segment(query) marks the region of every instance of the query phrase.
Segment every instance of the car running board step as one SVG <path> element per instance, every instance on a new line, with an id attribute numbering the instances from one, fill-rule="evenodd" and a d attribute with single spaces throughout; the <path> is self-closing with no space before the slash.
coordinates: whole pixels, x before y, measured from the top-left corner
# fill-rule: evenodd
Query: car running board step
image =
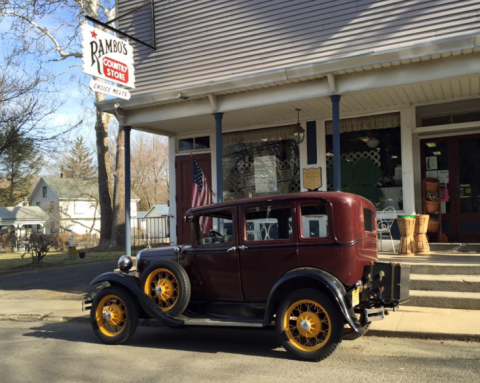
<path id="1" fill-rule="evenodd" d="M 263 321 L 242 321 L 225 319 L 209 318 L 194 318 L 183 316 L 177 318 L 184 321 L 184 326 L 204 326 L 227 327 L 242 327 L 259 328 L 264 327 Z"/>

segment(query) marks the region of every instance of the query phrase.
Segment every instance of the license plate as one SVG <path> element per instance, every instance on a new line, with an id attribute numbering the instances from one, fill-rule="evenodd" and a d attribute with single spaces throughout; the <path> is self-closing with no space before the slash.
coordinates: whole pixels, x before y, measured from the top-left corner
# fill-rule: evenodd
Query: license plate
<path id="1" fill-rule="evenodd" d="M 359 287 L 353 291 L 352 294 L 352 307 L 354 307 L 360 304 L 360 287 Z"/>

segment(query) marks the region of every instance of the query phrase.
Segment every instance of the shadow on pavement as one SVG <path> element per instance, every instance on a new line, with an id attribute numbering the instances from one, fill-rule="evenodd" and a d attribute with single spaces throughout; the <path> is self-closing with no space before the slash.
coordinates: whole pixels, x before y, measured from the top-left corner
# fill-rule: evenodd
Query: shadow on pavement
<path id="1" fill-rule="evenodd" d="M 271 358 L 290 359 L 288 354 L 280 347 L 274 329 L 268 329 L 210 328 L 206 327 L 202 328 L 198 327 L 194 328 L 173 329 L 161 327 L 139 327 L 134 335 L 128 342 L 121 346 L 113 346 L 105 345 L 98 340 L 87 323 L 78 323 L 69 322 L 65 323 L 45 323 L 30 328 L 31 332 L 24 336 L 42 339 L 54 339 L 77 343 L 98 344 L 99 347 L 126 347 L 124 349 L 145 348 L 217 354 L 221 353 L 238 354 Z"/>

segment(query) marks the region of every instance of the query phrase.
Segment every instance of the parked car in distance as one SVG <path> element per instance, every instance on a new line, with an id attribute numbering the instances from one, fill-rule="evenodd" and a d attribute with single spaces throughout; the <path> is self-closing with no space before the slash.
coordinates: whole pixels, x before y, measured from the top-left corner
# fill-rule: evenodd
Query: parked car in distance
<path id="1" fill-rule="evenodd" d="M 195 326 L 274 327 L 284 348 L 298 358 L 319 361 L 329 356 L 344 339 L 356 339 L 365 333 L 372 321 L 383 319 L 387 308 L 395 309 L 409 297 L 409 269 L 403 265 L 377 262 L 378 252 L 376 214 L 374 204 L 362 197 L 344 192 L 311 192 L 250 198 L 190 209 L 184 218 L 191 222 L 192 232 L 191 244 L 143 250 L 138 253 L 136 260 L 136 270 L 131 269 L 133 261 L 124 255 L 119 262 L 120 272 L 103 274 L 95 279 L 92 284 L 104 282 L 107 286 L 92 299 L 84 300 L 84 307 L 91 307 L 91 324 L 98 338 L 108 344 L 121 344 L 133 335 L 140 317 L 157 319 L 172 327 Z"/>

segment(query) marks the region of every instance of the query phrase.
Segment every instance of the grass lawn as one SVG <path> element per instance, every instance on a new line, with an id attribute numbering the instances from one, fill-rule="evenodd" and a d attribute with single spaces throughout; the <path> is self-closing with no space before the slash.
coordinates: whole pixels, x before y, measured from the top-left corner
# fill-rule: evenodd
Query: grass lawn
<path id="1" fill-rule="evenodd" d="M 71 265 L 105 261 L 118 259 L 125 252 L 123 251 L 88 252 L 84 259 L 77 258 L 73 260 L 66 260 L 66 252 L 50 252 L 43 260 L 43 266 L 34 267 L 36 269 L 53 266 L 66 266 Z M 25 256 L 24 260 L 21 257 L 21 253 L 0 253 L 0 274 L 7 272 L 29 270 L 32 262 L 31 258 Z"/>

